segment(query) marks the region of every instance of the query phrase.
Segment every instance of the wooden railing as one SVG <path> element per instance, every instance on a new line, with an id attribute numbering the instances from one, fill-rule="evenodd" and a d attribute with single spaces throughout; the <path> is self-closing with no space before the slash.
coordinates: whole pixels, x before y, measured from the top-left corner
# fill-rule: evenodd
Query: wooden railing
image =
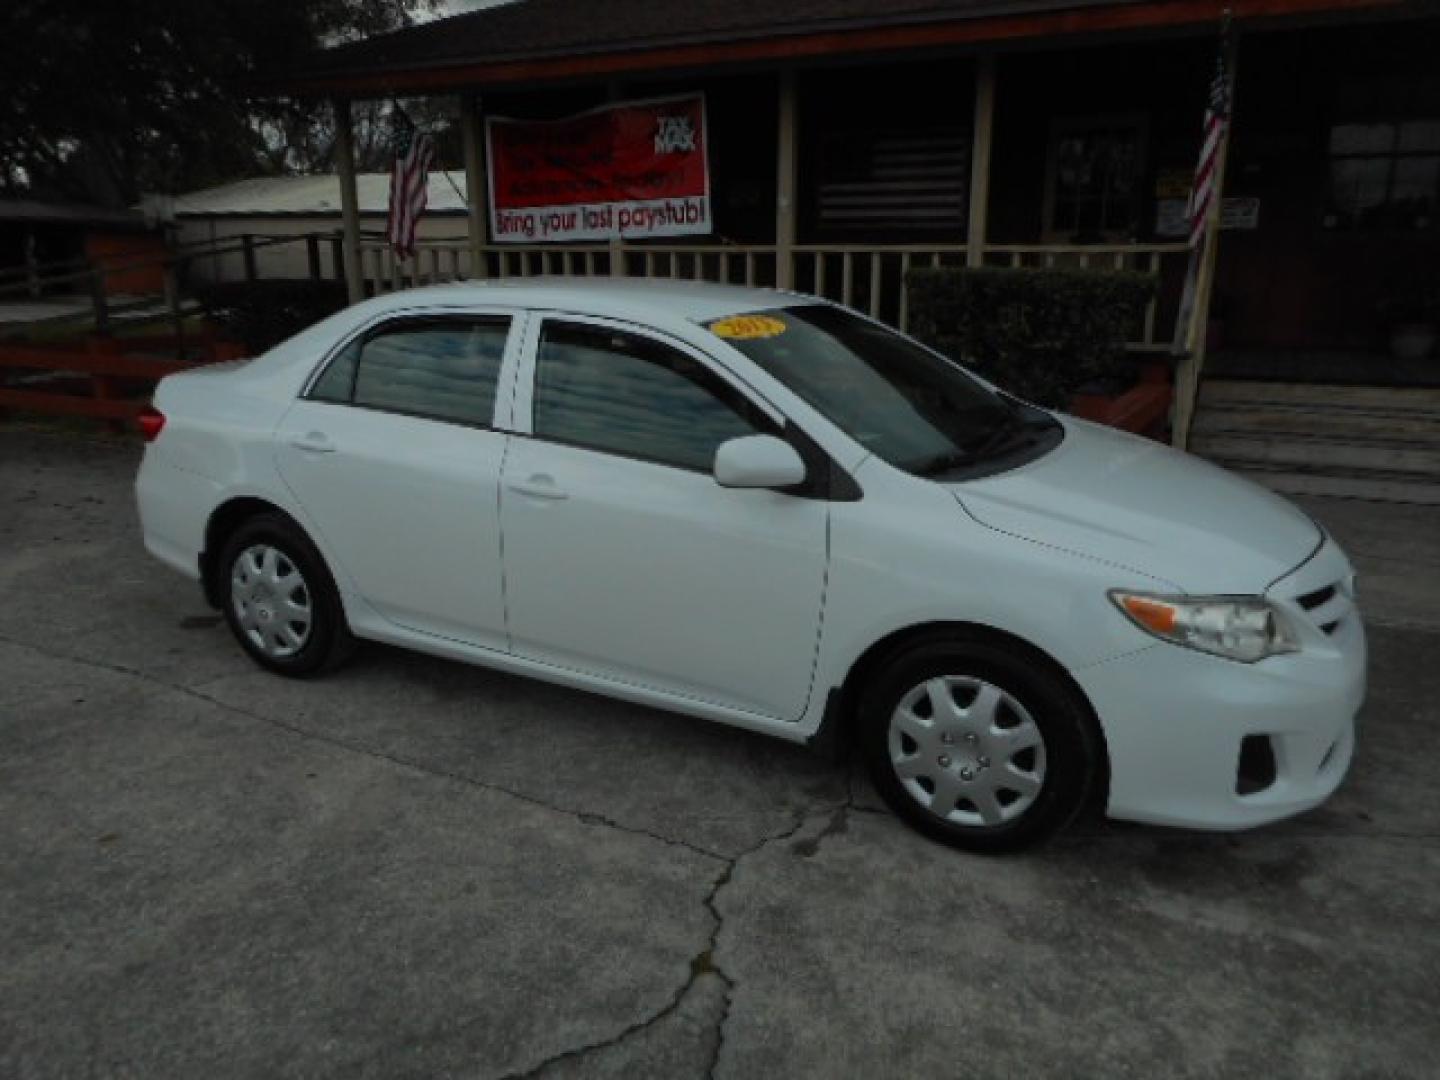
<path id="1" fill-rule="evenodd" d="M 480 278 L 616 276 L 692 280 L 771 287 L 777 282 L 777 249 L 771 245 L 699 245 L 591 244 L 587 245 L 486 245 L 482 250 Z M 835 300 L 905 330 L 910 323 L 909 271 L 917 267 L 966 265 L 965 244 L 898 245 L 801 244 L 791 249 L 791 277 L 795 290 Z M 986 244 L 983 257 L 984 265 L 1019 267 L 1072 267 L 1097 270 L 1130 270 L 1178 280 L 1187 248 L 1182 244 Z M 368 293 L 471 277 L 468 242 L 462 237 L 421 240 L 414 258 L 399 261 L 380 238 L 367 238 L 362 245 L 362 266 Z M 1173 312 L 1162 287 L 1148 305 L 1129 347 L 1154 352 L 1168 345 L 1173 335 Z"/>
<path id="2" fill-rule="evenodd" d="M 15 271 L 0 271 L 0 302 L 45 294 L 65 293 L 89 296 L 92 330 L 102 335 L 109 333 L 112 315 L 151 310 L 155 303 L 142 297 L 116 301 L 107 286 L 110 279 L 140 271 L 160 271 L 165 309 L 178 330 L 182 314 L 182 292 L 193 270 L 211 267 L 210 280 L 223 279 L 222 260 L 238 256 L 244 280 L 253 283 L 262 277 L 258 255 L 266 250 L 304 246 L 308 276 L 316 280 L 339 277 L 341 264 L 339 233 L 301 233 L 278 235 L 248 234 L 171 246 L 161 257 L 151 254 L 119 255 L 95 261 L 75 260 L 50 265 L 49 271 L 36 278 L 16 275 Z M 330 274 L 326 275 L 323 254 L 329 249 Z M 66 314 L 62 319 L 70 322 L 74 317 Z"/>
<path id="3" fill-rule="evenodd" d="M 964 266 L 967 248 L 961 244 L 919 246 L 907 245 L 875 245 L 859 246 L 822 244 L 797 246 L 794 250 L 794 280 L 798 290 L 842 303 L 904 330 L 909 328 L 909 292 L 907 279 L 911 269 L 929 266 Z"/>
<path id="4" fill-rule="evenodd" d="M 382 240 L 368 238 L 362 242 L 362 269 L 367 292 L 376 293 L 411 286 L 472 277 L 500 278 L 618 276 L 694 280 L 747 285 L 773 285 L 775 281 L 775 248 L 757 245 L 485 245 L 479 274 L 471 275 L 469 243 L 463 238 L 425 239 L 418 241 L 415 257 L 400 261 Z"/>
<path id="5" fill-rule="evenodd" d="M 64 291 L 64 285 L 72 276 L 85 270 L 88 263 L 82 258 L 68 258 L 44 262 L 29 261 L 22 265 L 0 268 L 0 290 L 4 290 L 6 295 L 24 295 L 37 298 L 57 289 L 56 280 L 60 282 L 58 291 Z"/>

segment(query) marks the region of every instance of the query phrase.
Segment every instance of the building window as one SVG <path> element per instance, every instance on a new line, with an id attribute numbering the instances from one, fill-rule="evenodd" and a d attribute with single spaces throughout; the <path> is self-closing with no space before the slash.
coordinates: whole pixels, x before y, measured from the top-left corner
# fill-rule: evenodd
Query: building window
<path id="1" fill-rule="evenodd" d="M 1328 165 L 1324 226 L 1335 229 L 1386 230 L 1430 229 L 1436 225 L 1440 201 L 1440 72 L 1431 65 L 1394 62 L 1338 80 L 1326 146 Z"/>
<path id="2" fill-rule="evenodd" d="M 1045 218 L 1047 239 L 1078 243 L 1133 239 L 1138 232 L 1145 133 L 1140 117 L 1112 117 L 1064 118 L 1053 124 L 1048 158 Z"/>
<path id="3" fill-rule="evenodd" d="M 1329 138 L 1329 189 L 1325 225 L 1332 228 L 1424 229 L 1434 226 L 1440 190 L 1440 116 L 1429 118 L 1333 124 Z"/>

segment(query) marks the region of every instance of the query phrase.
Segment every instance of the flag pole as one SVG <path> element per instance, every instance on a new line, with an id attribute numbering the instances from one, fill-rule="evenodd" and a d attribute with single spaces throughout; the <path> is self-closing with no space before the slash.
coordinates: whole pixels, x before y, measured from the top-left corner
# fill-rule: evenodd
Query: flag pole
<path id="1" fill-rule="evenodd" d="M 1228 7 L 1223 14 L 1222 41 L 1226 66 L 1226 116 L 1215 153 L 1213 191 L 1208 205 L 1201 242 L 1192 250 L 1178 317 L 1175 350 L 1180 357 L 1175 378 L 1175 401 L 1172 422 L 1172 446 L 1182 450 L 1187 449 L 1206 352 L 1206 331 L 1218 255 L 1218 236 L 1231 131 L 1233 127 L 1236 62 L 1235 40 Z"/>

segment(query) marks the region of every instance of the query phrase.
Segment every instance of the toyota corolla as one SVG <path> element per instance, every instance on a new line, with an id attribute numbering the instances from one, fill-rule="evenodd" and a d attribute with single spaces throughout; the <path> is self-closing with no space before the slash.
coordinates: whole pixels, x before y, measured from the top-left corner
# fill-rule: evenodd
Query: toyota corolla
<path id="1" fill-rule="evenodd" d="M 1366 642 L 1346 556 L 1313 520 L 1280 497 L 1184 453 L 1024 403 L 905 336 L 843 307 L 795 294 L 693 283 L 535 281 L 445 286 L 392 294 L 349 308 L 253 360 L 166 377 L 141 421 L 148 443 L 136 486 L 147 549 L 201 586 L 253 661 L 280 675 L 309 676 L 336 665 L 358 637 L 495 667 L 804 743 L 855 746 L 888 805 L 925 834 L 977 851 L 1016 848 L 1059 829 L 1093 798 L 1117 819 L 1224 830 L 1259 825 L 1315 807 L 1338 787 L 1349 765 L 1365 684 Z"/>

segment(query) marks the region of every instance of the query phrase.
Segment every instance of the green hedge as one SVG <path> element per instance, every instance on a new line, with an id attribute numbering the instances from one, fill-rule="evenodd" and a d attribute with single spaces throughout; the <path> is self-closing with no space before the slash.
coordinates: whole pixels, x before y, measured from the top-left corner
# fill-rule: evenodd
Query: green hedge
<path id="1" fill-rule="evenodd" d="M 929 268 L 913 270 L 908 277 L 911 334 L 935 348 L 963 362 L 1001 387 L 1022 398 L 1047 406 L 1063 406 L 1077 388 L 1089 382 L 1127 377 L 1134 371 L 1123 345 L 1139 329 L 1145 306 L 1157 287 L 1153 276 L 1131 272 L 1067 269 Z"/>
<path id="2" fill-rule="evenodd" d="M 345 307 L 348 302 L 343 282 L 306 280 L 276 280 L 198 284 L 188 290 L 199 302 L 207 318 L 217 326 L 225 338 L 242 342 L 252 355 L 257 355 Z"/>

